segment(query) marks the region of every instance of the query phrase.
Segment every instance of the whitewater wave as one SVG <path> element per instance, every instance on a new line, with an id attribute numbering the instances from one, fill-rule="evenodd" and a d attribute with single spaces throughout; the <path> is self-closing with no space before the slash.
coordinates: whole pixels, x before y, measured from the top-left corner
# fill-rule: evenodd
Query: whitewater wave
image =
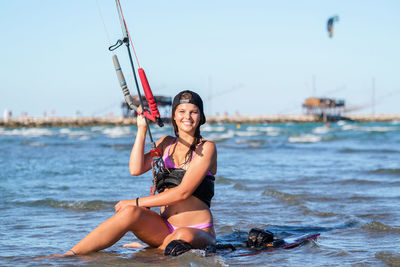
<path id="1" fill-rule="evenodd" d="M 342 130 L 347 131 L 352 131 L 350 130 L 356 131 L 375 132 L 382 132 L 397 131 L 399 130 L 398 127 L 394 127 L 386 126 L 387 127 L 381 126 L 369 126 L 351 125 L 344 125 L 342 128 Z"/>
<path id="2" fill-rule="evenodd" d="M 44 128 L 22 128 L 9 130 L 4 128 L 3 128 L 1 129 L 0 130 L 0 135 L 17 136 L 21 136 L 28 137 L 33 138 L 31 137 L 51 136 L 55 135 L 56 131 Z"/>
<path id="3" fill-rule="evenodd" d="M 302 134 L 304 135 L 296 136 L 290 136 L 288 140 L 289 142 L 294 143 L 314 143 L 319 142 L 323 139 L 321 138 L 323 137 L 310 134 Z"/>
<path id="4" fill-rule="evenodd" d="M 322 127 L 318 127 L 312 130 L 313 133 L 318 134 L 325 134 L 331 131 L 331 129 L 329 127 L 325 126 L 320 126 Z"/>
<path id="5" fill-rule="evenodd" d="M 103 134 L 110 138 L 118 138 L 127 137 L 131 137 L 133 134 L 130 127 L 109 127 L 111 128 L 107 128 L 102 131 Z"/>

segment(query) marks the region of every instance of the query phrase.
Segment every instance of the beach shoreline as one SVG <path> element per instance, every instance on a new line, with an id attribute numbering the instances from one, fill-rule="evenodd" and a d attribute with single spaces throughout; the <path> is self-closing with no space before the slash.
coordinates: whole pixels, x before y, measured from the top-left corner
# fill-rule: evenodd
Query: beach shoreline
<path id="1" fill-rule="evenodd" d="M 132 117 L 114 116 L 66 116 L 62 117 L 54 116 L 42 117 L 26 116 L 20 117 L 13 117 L 6 119 L 0 117 L 0 127 L 12 128 L 25 127 L 79 127 L 102 126 L 121 126 L 136 125 L 136 118 Z M 274 123 L 308 123 L 323 122 L 319 116 L 300 114 L 285 115 L 233 115 L 207 116 L 207 123 L 212 124 L 219 124 L 223 123 L 230 124 L 251 124 Z M 400 121 L 400 114 L 357 114 L 355 115 L 348 115 L 345 117 L 358 122 L 381 122 Z"/>

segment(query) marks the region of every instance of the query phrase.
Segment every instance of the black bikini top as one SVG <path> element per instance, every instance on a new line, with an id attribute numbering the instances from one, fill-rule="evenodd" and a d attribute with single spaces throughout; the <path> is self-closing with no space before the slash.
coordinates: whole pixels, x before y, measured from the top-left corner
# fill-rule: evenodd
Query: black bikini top
<path id="1" fill-rule="evenodd" d="M 182 169 L 176 168 L 178 169 L 167 169 L 170 171 L 165 170 L 157 174 L 156 179 L 156 189 L 158 193 L 162 192 L 167 188 L 172 188 L 177 186 L 181 183 L 182 179 L 186 172 L 187 171 Z M 203 201 L 209 208 L 211 204 L 211 200 L 214 195 L 214 185 L 215 177 L 212 175 L 206 175 L 199 186 L 195 190 L 192 195 Z"/>

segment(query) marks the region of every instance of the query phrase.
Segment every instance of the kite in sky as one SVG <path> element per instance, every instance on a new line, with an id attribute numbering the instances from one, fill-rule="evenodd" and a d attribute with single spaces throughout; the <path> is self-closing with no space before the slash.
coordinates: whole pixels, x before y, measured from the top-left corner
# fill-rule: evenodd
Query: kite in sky
<path id="1" fill-rule="evenodd" d="M 339 21 L 339 17 L 336 15 L 337 16 L 330 17 L 327 22 L 327 28 L 329 35 L 330 39 L 331 38 L 333 37 L 334 29 L 334 24 Z"/>

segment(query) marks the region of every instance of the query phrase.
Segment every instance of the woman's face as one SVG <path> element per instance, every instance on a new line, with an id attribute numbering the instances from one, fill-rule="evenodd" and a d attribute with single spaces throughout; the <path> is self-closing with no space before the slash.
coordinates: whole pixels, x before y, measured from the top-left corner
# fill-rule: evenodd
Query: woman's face
<path id="1" fill-rule="evenodd" d="M 177 126 L 179 131 L 183 131 L 189 133 L 194 134 L 194 133 L 200 122 L 200 112 L 197 106 L 193 104 L 189 103 L 185 103 L 183 104 L 179 104 L 175 110 L 174 117 Z"/>

